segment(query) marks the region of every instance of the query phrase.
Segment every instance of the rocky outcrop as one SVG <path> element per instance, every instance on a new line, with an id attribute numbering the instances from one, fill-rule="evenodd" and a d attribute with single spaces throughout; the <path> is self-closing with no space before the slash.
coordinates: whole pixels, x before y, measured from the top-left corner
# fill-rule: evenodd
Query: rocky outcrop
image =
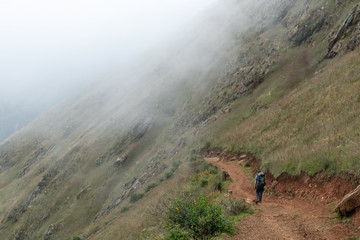
<path id="1" fill-rule="evenodd" d="M 41 147 L 35 151 L 34 152 L 32 158 L 28 161 L 27 161 L 25 166 L 18 175 L 18 178 L 20 178 L 26 174 L 30 169 L 33 164 L 37 162 L 42 155 L 48 151 L 43 147 Z"/>
<path id="2" fill-rule="evenodd" d="M 65 223 L 63 222 L 58 222 L 60 223 L 53 224 L 52 223 L 44 233 L 44 238 L 42 239 L 46 240 L 50 240 L 51 238 L 55 233 L 63 228 Z"/>
<path id="3" fill-rule="evenodd" d="M 271 1 L 265 1 L 251 2 L 249 12 L 252 12 L 249 17 L 254 25 L 258 27 L 258 32 L 261 33 L 265 31 L 282 20 L 288 13 L 295 4 L 296 0 L 273 0 Z M 257 11 L 253 11 L 254 8 Z"/>
<path id="4" fill-rule="evenodd" d="M 298 14 L 300 15 L 294 15 L 284 20 L 286 25 L 287 25 L 288 29 L 289 40 L 291 41 L 294 46 L 297 46 L 304 42 L 308 39 L 315 33 L 321 30 L 325 22 L 326 18 L 326 14 L 324 9 L 320 8 L 308 13 L 305 11 Z"/>
<path id="5" fill-rule="evenodd" d="M 166 167 L 164 163 L 156 161 L 152 161 L 149 165 L 147 165 L 145 169 L 143 174 L 137 178 L 133 177 L 135 178 L 130 182 L 125 184 L 126 189 L 125 190 L 122 194 L 112 205 L 108 206 L 107 207 L 106 209 L 102 211 L 97 213 L 94 219 L 95 220 L 97 220 L 103 216 L 108 214 L 113 209 L 120 205 L 123 201 L 127 199 L 141 186 L 149 182 L 151 178 L 163 171 Z"/>
<path id="6" fill-rule="evenodd" d="M 139 123 L 133 128 L 132 133 L 134 136 L 134 138 L 135 142 L 139 141 L 145 134 L 149 127 L 150 127 L 152 123 L 152 119 L 153 118 L 149 117 L 144 120 L 144 121 Z"/>
<path id="7" fill-rule="evenodd" d="M 153 120 L 151 117 L 147 117 L 147 118 L 139 120 L 136 123 L 131 129 L 131 130 L 127 132 L 124 136 L 122 136 L 112 148 L 109 152 L 111 156 L 121 155 L 126 147 L 130 144 L 137 142 L 145 135 L 147 131 L 151 126 L 153 122 Z M 100 159 L 96 160 L 98 166 L 99 165 L 100 165 L 104 159 Z"/>
<path id="8" fill-rule="evenodd" d="M 332 58 L 336 56 L 342 49 L 347 50 L 354 50 L 356 46 L 360 43 L 359 38 L 360 40 L 360 8 L 357 4 L 354 8 L 352 8 L 342 24 L 340 26 L 336 33 L 334 32 L 331 33 L 328 45 L 328 50 L 326 56 L 328 58 Z M 344 39 L 348 36 L 350 36 L 350 40 L 346 46 L 346 49 L 344 49 L 344 44 L 345 46 Z"/>
<path id="9" fill-rule="evenodd" d="M 9 221 L 17 222 L 23 213 L 25 213 L 28 208 L 37 195 L 41 193 L 43 189 L 47 186 L 50 181 L 58 172 L 58 171 L 54 169 L 55 170 L 51 170 L 41 178 L 35 189 L 30 195 L 23 205 L 19 207 L 15 207 L 10 213 L 7 219 Z"/>
<path id="10" fill-rule="evenodd" d="M 360 184 L 356 189 L 351 192 L 343 197 L 343 198 L 337 205 L 335 209 L 340 213 L 340 214 L 345 215 L 359 207 L 360 207 Z"/>
<path id="11" fill-rule="evenodd" d="M 78 193 L 76 197 L 78 198 L 76 199 L 80 199 L 82 195 L 86 193 L 92 189 L 89 187 L 88 188 L 84 188 Z"/>

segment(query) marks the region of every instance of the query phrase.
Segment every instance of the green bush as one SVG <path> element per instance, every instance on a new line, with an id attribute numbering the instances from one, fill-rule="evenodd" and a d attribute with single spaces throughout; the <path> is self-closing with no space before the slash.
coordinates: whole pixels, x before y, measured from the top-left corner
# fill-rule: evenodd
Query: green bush
<path id="1" fill-rule="evenodd" d="M 204 179 L 202 179 L 201 182 L 201 187 L 204 187 L 208 185 L 208 180 Z"/>
<path id="2" fill-rule="evenodd" d="M 149 192 L 152 188 L 155 188 L 158 184 L 154 182 L 150 183 L 145 189 L 145 193 Z"/>
<path id="3" fill-rule="evenodd" d="M 128 212 L 127 211 L 131 208 L 128 206 L 123 207 L 120 211 L 120 213 Z"/>
<path id="4" fill-rule="evenodd" d="M 169 231 L 161 240 L 190 240 L 191 238 L 188 232 L 180 229 L 173 229 Z"/>
<path id="5" fill-rule="evenodd" d="M 211 142 L 210 141 L 206 141 L 204 144 L 203 148 L 205 149 L 209 149 L 211 145 Z"/>
<path id="6" fill-rule="evenodd" d="M 187 194 L 175 199 L 168 211 L 167 216 L 167 223 L 168 227 L 172 227 L 176 226 L 185 229 L 189 232 L 190 236 L 196 239 L 203 238 L 209 236 L 215 236 L 221 233 L 232 233 L 233 227 L 231 220 L 225 216 L 221 208 L 215 204 L 216 200 L 207 198 L 203 195 L 194 196 L 190 194 Z"/>
<path id="7" fill-rule="evenodd" d="M 172 164 L 173 167 L 171 168 L 175 170 L 180 166 L 181 162 L 182 161 L 174 161 Z"/>
<path id="8" fill-rule="evenodd" d="M 173 175 L 174 171 L 175 170 L 170 170 L 166 172 L 164 176 L 165 179 L 168 179 Z"/>
<path id="9" fill-rule="evenodd" d="M 72 238 L 70 237 L 69 237 L 64 240 L 81 240 L 81 238 L 77 236 L 73 236 Z"/>
<path id="10" fill-rule="evenodd" d="M 136 202 L 141 199 L 144 195 L 144 193 L 138 193 L 140 194 L 135 193 L 133 194 L 132 194 L 130 198 L 130 202 L 134 203 L 135 202 Z"/>

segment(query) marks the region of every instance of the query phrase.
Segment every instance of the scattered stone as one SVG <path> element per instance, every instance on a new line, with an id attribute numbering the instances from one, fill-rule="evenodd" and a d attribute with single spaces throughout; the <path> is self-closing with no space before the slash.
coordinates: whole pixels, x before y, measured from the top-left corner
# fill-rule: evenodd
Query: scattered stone
<path id="1" fill-rule="evenodd" d="M 77 195 L 77 199 L 80 199 L 81 198 L 81 194 L 82 196 L 83 194 L 88 192 L 90 189 L 91 188 L 85 188 L 81 190 Z"/>
<path id="2" fill-rule="evenodd" d="M 244 164 L 246 160 L 240 160 L 239 163 L 241 165 L 243 165 Z"/>
<path id="3" fill-rule="evenodd" d="M 53 234 L 54 226 L 54 224 L 51 224 L 48 228 L 44 233 L 44 240 L 49 240 Z"/>
<path id="4" fill-rule="evenodd" d="M 230 113 L 232 110 L 232 108 L 230 107 L 226 107 L 221 111 L 224 113 Z"/>
<path id="5" fill-rule="evenodd" d="M 101 165 L 104 161 L 105 160 L 104 156 L 100 156 L 100 157 L 95 160 L 97 161 L 95 161 L 97 166 Z"/>
<path id="6" fill-rule="evenodd" d="M 246 154 L 242 154 L 241 156 L 240 154 L 240 159 L 242 160 L 247 158 L 247 155 Z"/>
<path id="7" fill-rule="evenodd" d="M 337 205 L 335 209 L 335 210 L 339 212 L 340 214 L 345 215 L 352 211 L 356 208 L 360 207 L 360 184 L 356 189 L 351 192 L 343 197 L 343 198 Z"/>
<path id="8" fill-rule="evenodd" d="M 127 156 L 120 156 L 122 157 L 118 157 L 116 161 L 114 162 L 114 166 L 118 168 L 119 167 L 127 160 Z"/>
<path id="9" fill-rule="evenodd" d="M 270 189 L 273 190 L 275 189 L 278 184 L 278 181 L 274 180 L 270 186 Z"/>
<path id="10" fill-rule="evenodd" d="M 52 223 L 44 233 L 44 240 L 50 240 L 54 233 L 56 233 L 56 232 L 61 230 L 63 228 L 65 223 L 63 222 L 58 222 L 60 223 L 53 224 Z"/>

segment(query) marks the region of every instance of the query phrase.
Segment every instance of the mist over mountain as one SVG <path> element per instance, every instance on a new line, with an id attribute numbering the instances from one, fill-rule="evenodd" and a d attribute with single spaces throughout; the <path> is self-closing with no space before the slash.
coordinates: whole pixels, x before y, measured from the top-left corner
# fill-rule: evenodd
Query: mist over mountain
<path id="1" fill-rule="evenodd" d="M 0 74 L 1 83 L 0 96 L 0 107 L 1 111 L 0 120 L 0 140 L 4 139 L 33 120 L 52 107 L 78 92 L 88 85 L 95 81 L 99 81 L 117 72 L 132 61 L 152 48 L 167 41 L 166 39 L 179 34 L 186 26 L 200 11 L 204 11 L 213 1 L 158 1 L 144 1 L 138 0 L 130 3 L 109 1 L 95 1 L 91 2 L 81 1 L 64 1 L 57 3 L 48 3 L 36 0 L 30 4 L 26 1 L 1 1 L 0 6 L 0 29 L 5 37 L 0 40 L 0 63 L 2 67 Z"/>

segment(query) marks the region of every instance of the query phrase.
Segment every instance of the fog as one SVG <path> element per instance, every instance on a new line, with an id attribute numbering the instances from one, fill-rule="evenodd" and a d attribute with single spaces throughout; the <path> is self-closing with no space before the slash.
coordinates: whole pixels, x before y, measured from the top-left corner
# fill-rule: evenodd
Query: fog
<path id="1" fill-rule="evenodd" d="M 201 10 L 211 3 L 211 1 L 201 0 L 166 1 L 160 0 L 147 1 L 143 0 L 131 1 L 103 1 L 98 0 L 64 1 L 29 1 L 22 0 L 18 1 L 0 1 L 0 30 L 3 36 L 0 40 L 1 88 L 1 94 L 16 96 L 20 93 L 30 97 L 35 93 L 32 91 L 46 90 L 55 92 L 65 88 L 70 88 L 84 82 L 97 79 L 102 75 L 114 70 L 127 61 L 137 56 L 156 43 L 173 34 L 182 27 Z"/>
<path id="2" fill-rule="evenodd" d="M 151 0 L 116 1 L 112 0 L 69 0 L 57 1 L 35 0 L 30 1 L 22 0 L 1 0 L 0 5 L 0 87 L 0 121 L 6 119 L 11 122 L 24 120 L 19 117 L 31 120 L 43 111 L 78 91 L 89 83 L 103 78 L 125 65 L 153 47 L 165 42 L 189 28 L 193 20 L 215 2 L 215 0 Z M 5 128 L 6 124 L 2 123 L 0 128 Z M 16 123 L 22 125 L 26 123 Z"/>

